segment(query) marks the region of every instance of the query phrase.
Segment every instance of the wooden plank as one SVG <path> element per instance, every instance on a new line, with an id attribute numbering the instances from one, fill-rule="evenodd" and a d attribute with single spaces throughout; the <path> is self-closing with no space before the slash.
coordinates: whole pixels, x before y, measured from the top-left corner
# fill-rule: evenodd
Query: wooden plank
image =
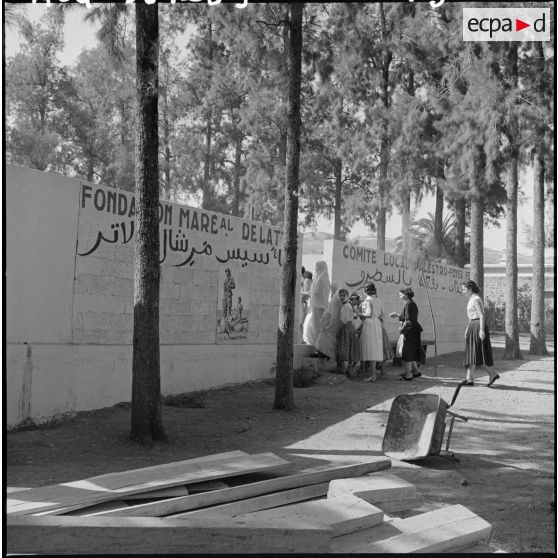
<path id="1" fill-rule="evenodd" d="M 209 506 L 227 503 L 283 490 L 327 482 L 333 479 L 356 476 L 387 469 L 391 466 L 391 460 L 379 457 L 375 457 L 361 463 L 311 471 L 247 484 L 235 487 L 170 499 L 159 502 L 148 503 L 123 509 L 100 513 L 99 515 L 137 517 L 154 517 L 168 515 Z"/>
<path id="2" fill-rule="evenodd" d="M 480 517 L 455 521 L 429 529 L 425 529 L 418 533 L 404 534 L 374 543 L 366 550 L 370 553 L 397 553 L 426 552 L 433 553 L 446 552 L 462 546 L 488 540 L 492 530 L 491 525 Z"/>
<path id="3" fill-rule="evenodd" d="M 329 483 L 321 483 L 283 491 L 230 503 L 182 513 L 170 517 L 174 518 L 189 517 L 235 517 L 242 514 L 252 512 L 269 509 L 297 502 L 325 496 L 327 493 Z"/>
<path id="4" fill-rule="evenodd" d="M 395 518 L 375 528 L 337 538 L 332 541 L 331 552 L 369 553 L 378 552 L 439 552 L 465 545 L 483 541 L 489 537 L 492 527 L 470 510 L 460 505 L 454 505 L 404 519 Z"/>
<path id="5" fill-rule="evenodd" d="M 88 518 L 57 516 L 53 517 L 20 516 L 11 515 L 7 517 L 6 541 L 8 553 L 33 553 L 54 555 L 71 554 L 186 554 L 271 553 L 328 552 L 332 530 L 317 526 L 309 521 L 301 521 L 295 526 L 277 526 L 261 521 L 255 521 L 250 524 L 236 519 L 218 520 L 203 519 L 198 521 L 182 519 L 154 518 Z"/>
<path id="6" fill-rule="evenodd" d="M 331 528 L 335 537 L 369 528 L 379 524 L 383 521 L 383 512 L 378 508 L 354 496 L 347 495 L 339 497 L 323 499 L 284 506 L 257 512 L 240 515 L 236 518 L 249 521 L 256 520 L 268 520 L 278 525 L 302 521 L 306 518 L 310 518 L 317 523 Z"/>
<path id="7" fill-rule="evenodd" d="M 249 454 L 238 450 L 217 454 L 213 454 L 174 463 L 185 463 L 192 464 L 204 462 L 209 462 L 222 459 L 241 457 Z M 136 472 L 151 473 L 162 470 L 160 469 L 166 465 L 162 464 L 138 469 L 128 470 L 116 473 L 111 473 L 87 479 L 84 481 L 93 481 L 96 479 L 102 479 L 108 477 L 121 478 L 136 474 Z M 46 505 L 42 509 L 51 510 L 40 515 L 54 515 L 77 508 L 71 507 L 54 507 Z M 8 499 L 7 506 L 8 506 L 7 513 L 17 513 L 17 509 L 13 505 L 10 498 L 18 499 L 19 494 L 14 494 Z M 8 491 L 13 493 L 31 490 L 39 490 L 47 488 L 51 489 L 54 487 L 63 486 L 65 485 L 49 485 L 48 487 L 44 487 L 32 489 L 28 488 L 24 488 Z"/>
<path id="8" fill-rule="evenodd" d="M 119 474 L 120 478 L 107 480 L 108 475 L 57 485 L 53 485 L 17 493 L 12 493 L 8 502 L 8 513 L 29 514 L 37 511 L 54 510 L 62 507 L 76 509 L 117 498 L 122 499 L 126 496 L 159 488 L 182 485 L 192 482 L 227 477 L 285 466 L 288 462 L 272 453 L 258 454 L 190 463 L 187 461 L 163 465 L 149 470 L 129 471 L 124 474 Z"/>
<path id="9" fill-rule="evenodd" d="M 377 474 L 367 476 L 363 476 L 354 478 L 331 480 L 328 492 L 328 497 L 333 497 L 346 494 L 352 494 L 374 505 L 383 502 L 406 499 L 409 500 L 417 499 L 415 486 L 395 475 Z"/>
<path id="10" fill-rule="evenodd" d="M 217 481 L 210 481 L 191 484 L 187 485 L 188 493 L 192 494 L 196 493 L 205 492 L 213 490 L 224 489 L 230 487 L 225 482 L 216 480 Z"/>
<path id="11" fill-rule="evenodd" d="M 126 497 L 126 500 L 149 499 L 157 499 L 174 497 L 181 496 L 185 496 L 190 494 L 185 485 L 178 485 L 180 486 L 171 487 L 160 489 L 154 491 L 144 492 L 136 494 L 132 494 Z"/>

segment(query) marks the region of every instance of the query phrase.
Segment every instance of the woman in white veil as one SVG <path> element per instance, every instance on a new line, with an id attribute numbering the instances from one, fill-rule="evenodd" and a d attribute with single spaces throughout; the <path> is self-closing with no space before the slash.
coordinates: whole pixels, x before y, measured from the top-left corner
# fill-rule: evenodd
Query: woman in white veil
<path id="1" fill-rule="evenodd" d="M 315 273 L 312 285 L 310 290 L 309 305 L 309 311 L 305 319 L 303 329 L 303 341 L 316 348 L 318 336 L 320 332 L 320 321 L 324 312 L 327 309 L 330 292 L 330 283 L 326 261 L 318 261 L 315 266 Z"/>

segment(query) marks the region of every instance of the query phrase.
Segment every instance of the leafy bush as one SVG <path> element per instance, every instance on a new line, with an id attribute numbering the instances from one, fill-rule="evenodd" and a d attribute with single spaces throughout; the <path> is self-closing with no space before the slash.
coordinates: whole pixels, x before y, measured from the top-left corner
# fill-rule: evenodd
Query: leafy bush
<path id="1" fill-rule="evenodd" d="M 518 285 L 517 299 L 518 311 L 518 329 L 520 333 L 530 333 L 531 291 L 531 284 L 526 282 Z M 485 303 L 486 316 L 487 322 L 491 331 L 505 331 L 505 300 L 503 295 L 500 295 L 495 301 L 487 297 Z M 545 333 L 554 334 L 554 308 L 548 305 L 545 309 Z"/>

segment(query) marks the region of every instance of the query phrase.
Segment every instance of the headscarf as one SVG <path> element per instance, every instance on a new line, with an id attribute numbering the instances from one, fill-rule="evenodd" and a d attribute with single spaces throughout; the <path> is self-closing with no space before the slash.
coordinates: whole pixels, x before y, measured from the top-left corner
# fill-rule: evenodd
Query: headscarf
<path id="1" fill-rule="evenodd" d="M 330 283 L 326 261 L 318 261 L 315 266 L 316 274 L 310 289 L 310 299 L 309 303 L 311 307 L 327 309 L 330 292 Z"/>

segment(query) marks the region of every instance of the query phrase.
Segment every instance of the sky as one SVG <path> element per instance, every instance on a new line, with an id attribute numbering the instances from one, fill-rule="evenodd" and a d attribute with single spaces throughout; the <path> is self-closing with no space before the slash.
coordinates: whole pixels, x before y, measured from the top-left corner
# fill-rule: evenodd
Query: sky
<path id="1" fill-rule="evenodd" d="M 97 43 L 94 26 L 89 23 L 83 21 L 83 13 L 87 9 L 82 6 L 78 9 L 72 10 L 67 13 L 64 33 L 65 45 L 59 60 L 65 65 L 72 65 L 82 50 L 94 47 Z M 519 232 L 518 237 L 518 251 L 525 254 L 529 254 L 531 249 L 521 244 L 521 236 L 523 223 L 532 224 L 532 172 L 529 168 L 520 178 L 520 189 L 518 215 Z M 484 239 L 484 247 L 500 250 L 505 249 L 506 238 L 505 216 L 498 228 L 493 226 L 485 228 Z M 13 56 L 19 47 L 19 36 L 14 28 L 5 27 L 5 57 Z M 401 234 L 401 215 L 395 211 L 386 224 L 386 237 L 394 239 Z M 426 196 L 419 206 L 412 206 L 416 219 L 426 216 L 429 212 L 434 213 L 435 202 L 433 196 Z M 35 21 L 39 20 L 49 7 L 45 4 L 28 4 L 26 8 L 29 18 Z M 371 231 L 361 223 L 357 223 L 351 230 L 349 237 L 372 235 Z M 325 218 L 319 218 L 317 223 L 319 232 L 333 232 L 333 223 Z"/>

